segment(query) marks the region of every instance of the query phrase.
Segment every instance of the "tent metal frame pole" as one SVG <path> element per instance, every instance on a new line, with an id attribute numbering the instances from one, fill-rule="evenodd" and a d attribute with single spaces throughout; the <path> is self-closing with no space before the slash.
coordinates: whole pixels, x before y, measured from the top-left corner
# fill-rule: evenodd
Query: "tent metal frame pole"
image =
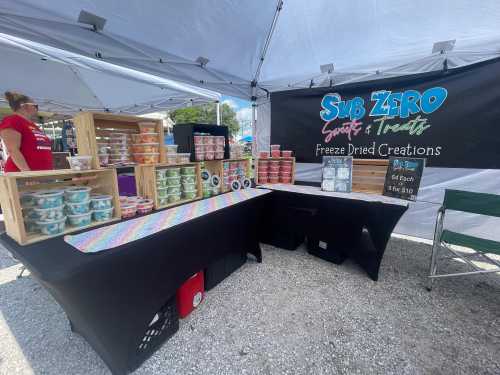
<path id="1" fill-rule="evenodd" d="M 253 103 L 252 103 L 252 155 L 254 158 L 257 157 L 257 141 L 256 143 L 257 137 L 256 138 L 257 117 L 256 110 L 257 104 Z"/>
<path id="2" fill-rule="evenodd" d="M 218 100 L 216 103 L 216 113 L 217 119 L 216 121 L 217 125 L 221 125 L 221 110 L 220 103 Z"/>

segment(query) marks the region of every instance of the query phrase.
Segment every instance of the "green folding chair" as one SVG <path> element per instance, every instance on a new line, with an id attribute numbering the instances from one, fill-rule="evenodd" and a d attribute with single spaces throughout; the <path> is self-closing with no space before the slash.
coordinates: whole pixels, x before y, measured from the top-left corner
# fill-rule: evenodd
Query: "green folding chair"
<path id="1" fill-rule="evenodd" d="M 451 231 L 443 228 L 446 210 L 450 210 L 496 217 L 500 217 L 500 196 L 492 194 L 478 193 L 446 189 L 445 194 L 444 201 L 442 206 L 439 210 L 436 222 L 427 287 L 429 291 L 432 289 L 433 281 L 438 278 L 500 272 L 500 262 L 489 257 L 485 254 L 495 254 L 500 255 L 500 242 L 467 235 Z M 446 274 L 438 274 L 438 264 L 441 259 L 451 259 L 462 259 L 474 271 Z M 471 261 L 478 258 L 496 266 L 495 268 L 486 270 L 478 267 Z M 457 251 L 450 246 L 457 245 L 473 250 L 470 254 Z M 445 258 L 439 258 L 443 249 L 448 250 L 452 255 Z"/>

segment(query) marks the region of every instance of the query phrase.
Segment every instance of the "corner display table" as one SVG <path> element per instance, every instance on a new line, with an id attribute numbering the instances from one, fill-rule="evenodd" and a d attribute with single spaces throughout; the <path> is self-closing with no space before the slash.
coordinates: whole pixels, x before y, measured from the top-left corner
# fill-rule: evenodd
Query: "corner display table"
<path id="1" fill-rule="evenodd" d="M 5 234 L 0 235 L 0 242 L 31 271 L 32 275 L 48 290 L 65 311 L 73 330 L 81 334 L 101 357 L 114 374 L 125 374 L 137 368 L 167 339 L 178 329 L 178 323 L 175 302 L 175 293 L 182 283 L 195 273 L 208 267 L 226 255 L 252 253 L 261 261 L 258 233 L 261 216 L 269 191 L 257 189 L 245 189 L 114 224 L 70 236 L 55 238 L 25 246 L 20 246 Z"/>
<path id="2" fill-rule="evenodd" d="M 275 246 L 293 250 L 307 237 L 308 251 L 312 254 L 340 265 L 348 256 L 359 264 L 374 281 L 378 280 L 379 269 L 387 243 L 395 226 L 408 207 L 408 203 L 403 200 L 374 194 L 356 193 L 339 193 L 322 191 L 319 187 L 282 184 L 270 184 L 261 186 L 273 191 L 268 209 L 272 214 L 268 216 L 269 224 L 261 227 L 270 229 L 262 234 L 262 241 Z"/>

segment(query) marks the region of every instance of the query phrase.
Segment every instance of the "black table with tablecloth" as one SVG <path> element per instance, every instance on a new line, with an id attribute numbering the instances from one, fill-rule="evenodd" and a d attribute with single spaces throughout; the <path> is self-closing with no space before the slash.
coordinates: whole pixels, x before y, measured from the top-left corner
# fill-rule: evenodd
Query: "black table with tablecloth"
<path id="1" fill-rule="evenodd" d="M 145 360 L 167 339 L 176 331 L 178 324 L 175 308 L 175 295 L 177 290 L 189 277 L 228 256 L 245 259 L 247 252 L 254 254 L 260 262 L 259 227 L 270 194 L 264 194 L 210 213 L 158 232 L 146 237 L 102 252 L 86 254 L 77 250 L 59 237 L 21 247 L 4 233 L 0 237 L 0 242 L 31 271 L 32 275 L 46 288 L 62 307 L 66 313 L 72 329 L 84 337 L 115 374 L 125 374 L 135 369 Z"/>
<path id="2" fill-rule="evenodd" d="M 263 186 L 273 191 L 266 218 L 267 222 L 261 235 L 262 242 L 286 249 L 293 250 L 305 240 L 307 240 L 308 251 L 312 254 L 337 264 L 342 263 L 347 257 L 351 258 L 361 266 L 373 280 L 378 280 L 379 269 L 387 243 L 395 226 L 408 207 L 408 203 L 402 200 L 373 194 L 323 192 L 319 187 L 277 184 Z"/>

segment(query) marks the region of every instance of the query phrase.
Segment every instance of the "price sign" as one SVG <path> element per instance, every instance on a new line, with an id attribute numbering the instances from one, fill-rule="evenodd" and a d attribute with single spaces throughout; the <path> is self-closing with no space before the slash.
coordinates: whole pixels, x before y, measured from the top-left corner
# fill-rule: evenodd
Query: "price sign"
<path id="1" fill-rule="evenodd" d="M 326 191 L 341 192 L 351 192 L 352 186 L 352 170 L 353 160 L 352 156 L 323 156 L 322 183 L 322 190 Z"/>
<path id="2" fill-rule="evenodd" d="M 389 159 L 389 163 L 384 186 L 384 195 L 407 200 L 415 201 L 417 196 L 422 175 L 425 164 L 425 159 L 415 158 L 393 158 L 395 157 Z"/>

